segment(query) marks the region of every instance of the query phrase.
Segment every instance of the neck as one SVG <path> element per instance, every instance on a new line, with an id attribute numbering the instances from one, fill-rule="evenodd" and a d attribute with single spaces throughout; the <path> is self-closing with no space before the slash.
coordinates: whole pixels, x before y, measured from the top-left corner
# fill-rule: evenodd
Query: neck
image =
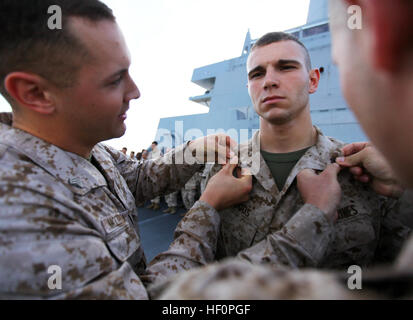
<path id="1" fill-rule="evenodd" d="M 311 146 L 315 144 L 317 135 L 315 129 L 312 124 L 310 115 L 308 111 L 307 116 L 295 119 L 294 119 L 284 124 L 278 124 L 276 125 L 268 122 L 261 118 L 260 121 L 260 138 L 261 150 L 272 153 L 285 153 L 297 151 Z"/>
<path id="2" fill-rule="evenodd" d="M 56 146 L 63 150 L 76 154 L 86 159 L 89 159 L 92 150 L 95 144 L 91 143 L 86 145 L 78 143 L 74 132 L 69 134 L 66 133 L 62 128 L 57 125 L 53 125 L 57 122 L 49 121 L 48 122 L 47 126 L 39 124 L 38 122 L 32 120 L 29 125 L 18 117 L 13 118 L 13 127 L 19 129 L 28 133 L 47 142 Z"/>

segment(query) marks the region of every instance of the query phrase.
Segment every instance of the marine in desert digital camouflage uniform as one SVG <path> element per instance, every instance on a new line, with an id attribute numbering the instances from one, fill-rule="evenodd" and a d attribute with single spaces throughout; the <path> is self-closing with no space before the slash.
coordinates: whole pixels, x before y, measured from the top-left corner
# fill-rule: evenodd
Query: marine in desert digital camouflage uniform
<path id="1" fill-rule="evenodd" d="M 128 72 L 130 60 L 126 45 L 111 10 L 97 0 L 5 0 L 0 3 L 0 27 L 3 31 L 0 35 L 0 91 L 12 106 L 13 114 L 1 114 L 0 130 L 0 298 L 9 299 L 71 298 L 100 299 L 147 299 L 148 295 L 141 280 L 144 273 L 150 274 L 152 279 L 177 271 L 169 269 L 145 270 L 146 264 L 138 229 L 136 203 L 180 189 L 195 172 L 202 169 L 205 153 L 196 153 L 209 139 L 224 146 L 225 154 L 218 155 L 221 161 L 229 156 L 229 137 L 217 135 L 198 139 L 177 148 L 163 157 L 138 164 L 120 152 L 99 142 L 124 135 L 126 128 L 124 122 L 130 101 L 139 98 L 140 93 Z M 250 189 L 251 178 L 235 179 L 230 172 L 235 166 L 226 165 L 220 176 L 223 180 L 194 205 L 180 224 L 181 239 L 187 243 L 188 265 L 201 266 L 203 261 L 192 262 L 192 255 L 199 255 L 197 248 L 210 247 L 214 250 L 219 216 L 214 210 L 246 198 Z M 48 9 L 52 4 L 62 7 L 64 29 L 52 31 L 47 28 Z M 222 197 L 222 190 L 216 196 L 213 191 L 226 184 L 231 184 L 233 194 Z"/>
<path id="2" fill-rule="evenodd" d="M 197 172 L 192 176 L 181 190 L 182 199 L 185 207 L 188 211 L 196 201 L 197 200 L 198 190 L 200 186 L 201 177 L 201 173 Z"/>
<path id="3" fill-rule="evenodd" d="M 168 208 L 162 211 L 165 213 L 175 214 L 178 204 L 178 198 L 179 191 L 176 191 L 165 196 L 165 201 L 168 207 Z"/>
<path id="4" fill-rule="evenodd" d="M 311 122 L 308 95 L 316 91 L 319 77 L 315 71 L 306 66 L 307 54 L 303 55 L 304 49 L 288 35 L 280 33 L 270 33 L 258 40 L 252 49 L 247 65 L 249 90 L 254 105 L 260 117 L 261 128 L 249 142 L 240 145 L 240 167 L 252 167 L 252 150 L 258 150 L 259 171 L 254 173 L 253 188 L 249 201 L 220 212 L 222 221 L 216 259 L 237 255 L 255 263 L 268 263 L 293 267 L 346 268 L 350 265 L 368 266 L 376 262 L 389 262 L 396 256 L 411 229 L 401 222 L 395 201 L 378 195 L 368 187 L 355 180 L 348 171 L 342 170 L 338 176 L 343 195 L 338 210 L 338 219 L 328 219 L 325 214 L 313 206 L 304 203 L 297 186 L 296 177 L 304 169 L 322 171 L 340 155 L 343 143 L 323 135 L 319 129 L 311 127 Z M 285 135 L 297 135 L 297 131 L 308 126 L 308 136 L 316 134 L 308 149 L 308 144 L 296 149 L 303 150 L 283 183 L 277 185 L 279 177 L 273 175 L 262 153 L 270 147 L 271 139 L 277 139 L 277 129 Z M 206 165 L 203 184 L 219 170 L 219 166 Z M 269 133 L 274 134 L 266 140 L 259 137 Z M 303 85 L 306 76 L 311 88 Z M 286 113 L 292 110 L 284 121 L 282 111 Z M 265 102 L 273 96 L 275 103 Z M 305 109 L 297 109 L 299 104 L 305 105 Z M 275 95 L 287 97 L 279 100 Z"/>
<path id="5" fill-rule="evenodd" d="M 169 165 L 166 161 L 185 151 L 185 147 L 176 150 L 158 161 L 147 161 L 139 167 L 134 161 L 112 148 L 99 143 L 92 151 L 90 161 L 52 145 L 23 131 L 0 124 L 0 191 L 1 220 L 0 227 L 1 283 L 0 296 L 11 298 L 34 298 L 40 296 L 58 298 L 125 298 L 147 299 L 146 291 L 138 276 L 146 269 L 146 262 L 139 234 L 137 213 L 135 203 L 149 199 L 154 195 L 180 188 L 200 165 Z M 48 267 L 58 265 L 62 272 L 62 290 L 50 290 L 48 286 Z M 169 181 L 162 177 L 171 176 Z M 171 175 L 172 171 L 179 173 Z"/>

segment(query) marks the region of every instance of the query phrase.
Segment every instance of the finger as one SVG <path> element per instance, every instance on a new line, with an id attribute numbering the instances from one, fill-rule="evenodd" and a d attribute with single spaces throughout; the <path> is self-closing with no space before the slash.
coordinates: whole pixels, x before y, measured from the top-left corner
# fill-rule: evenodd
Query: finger
<path id="1" fill-rule="evenodd" d="M 217 149 L 222 151 L 225 150 L 226 157 L 229 159 L 235 155 L 235 151 L 234 153 L 235 148 L 237 145 L 237 143 L 230 137 L 226 135 L 220 135 L 217 141 Z"/>
<path id="2" fill-rule="evenodd" d="M 238 143 L 234 140 L 230 138 L 230 154 L 231 156 L 238 155 Z"/>
<path id="3" fill-rule="evenodd" d="M 363 166 L 363 162 L 365 158 L 366 155 L 364 151 L 363 150 L 351 155 L 343 157 L 337 157 L 335 162 L 341 166 L 349 167 L 354 166 Z"/>
<path id="4" fill-rule="evenodd" d="M 230 137 L 222 134 L 219 134 L 215 135 L 213 140 L 214 146 L 215 158 L 215 162 L 218 162 L 219 164 L 223 164 L 227 162 L 227 159 L 229 159 L 234 156 L 234 152 L 231 151 L 231 149 L 230 145 L 231 141 Z"/>
<path id="5" fill-rule="evenodd" d="M 344 156 L 348 156 L 359 152 L 369 145 L 369 142 L 355 142 L 357 143 L 352 143 L 345 146 L 341 149 L 342 151 Z"/>
<path id="6" fill-rule="evenodd" d="M 218 159 L 217 155 L 218 153 L 217 149 L 215 145 L 215 142 L 217 138 L 216 136 L 214 137 L 207 136 L 204 141 L 204 149 L 202 150 L 204 155 L 206 154 L 207 156 L 207 162 L 214 162 L 216 163 Z"/>
<path id="7" fill-rule="evenodd" d="M 370 177 L 368 175 L 364 174 L 355 178 L 357 179 L 357 180 L 363 183 L 368 183 L 370 181 Z"/>
<path id="8" fill-rule="evenodd" d="M 231 140 L 229 136 L 226 136 L 225 140 L 226 150 L 226 155 L 229 160 L 231 157 L 231 143 L 230 139 Z"/>
<path id="9" fill-rule="evenodd" d="M 215 150 L 217 160 L 218 158 L 218 163 L 222 164 L 227 162 L 227 160 L 231 158 L 230 150 L 227 146 L 225 142 L 226 138 L 226 136 L 217 136 L 216 135 L 215 140 L 217 143 L 215 146 Z"/>
<path id="10" fill-rule="evenodd" d="M 234 156 L 233 154 L 229 160 L 230 163 L 233 164 L 237 164 L 239 163 L 239 159 L 234 153 Z"/>
<path id="11" fill-rule="evenodd" d="M 215 160 L 215 164 L 216 163 L 223 165 L 224 165 L 230 162 L 231 161 L 227 161 L 229 160 L 225 155 L 221 154 L 216 154 Z"/>
<path id="12" fill-rule="evenodd" d="M 227 135 L 223 134 L 215 134 L 215 146 L 217 147 L 219 145 L 223 146 L 227 146 Z"/>
<path id="13" fill-rule="evenodd" d="M 349 169 L 350 173 L 356 176 L 361 176 L 363 173 L 363 169 L 361 167 L 355 166 L 356 167 L 352 167 Z"/>
<path id="14" fill-rule="evenodd" d="M 403 194 L 404 190 L 403 188 L 395 184 L 390 183 L 390 184 L 383 183 L 373 179 L 371 187 L 378 193 L 385 196 L 394 198 L 398 198 Z"/>

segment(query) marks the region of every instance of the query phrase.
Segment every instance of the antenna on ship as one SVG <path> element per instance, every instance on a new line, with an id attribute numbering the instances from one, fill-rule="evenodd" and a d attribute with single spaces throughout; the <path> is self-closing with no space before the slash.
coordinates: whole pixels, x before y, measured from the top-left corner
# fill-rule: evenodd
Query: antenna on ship
<path id="1" fill-rule="evenodd" d="M 250 29 L 248 29 L 244 43 L 242 54 L 242 56 L 244 55 L 248 55 L 250 51 L 251 47 L 251 40 Z"/>
<path id="2" fill-rule="evenodd" d="M 328 4 L 327 0 L 311 0 L 309 5 L 309 9 L 307 19 L 307 24 L 310 24 L 329 19 L 328 18 Z"/>

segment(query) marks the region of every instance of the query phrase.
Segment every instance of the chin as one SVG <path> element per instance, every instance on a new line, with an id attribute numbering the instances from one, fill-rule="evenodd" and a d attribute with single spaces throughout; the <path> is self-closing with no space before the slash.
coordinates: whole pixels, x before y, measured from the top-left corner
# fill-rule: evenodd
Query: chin
<path id="1" fill-rule="evenodd" d="M 115 130 L 107 131 L 106 134 L 107 134 L 104 140 L 103 138 L 102 141 L 104 141 L 118 138 L 122 137 L 125 133 L 126 132 L 126 128 L 125 126 L 122 128 L 118 128 Z"/>
<path id="2" fill-rule="evenodd" d="M 126 132 L 126 127 L 125 129 L 118 132 L 117 135 L 113 138 L 119 138 L 123 136 Z"/>
<path id="3" fill-rule="evenodd" d="M 275 125 L 282 125 L 288 123 L 291 119 L 291 115 L 286 113 L 282 113 L 282 114 L 273 115 L 269 116 L 266 118 L 267 122 L 268 122 Z"/>
<path id="4" fill-rule="evenodd" d="M 123 124 L 118 128 L 117 133 L 118 133 L 118 137 L 119 137 L 123 136 L 126 132 L 126 125 L 125 123 L 121 123 Z"/>

